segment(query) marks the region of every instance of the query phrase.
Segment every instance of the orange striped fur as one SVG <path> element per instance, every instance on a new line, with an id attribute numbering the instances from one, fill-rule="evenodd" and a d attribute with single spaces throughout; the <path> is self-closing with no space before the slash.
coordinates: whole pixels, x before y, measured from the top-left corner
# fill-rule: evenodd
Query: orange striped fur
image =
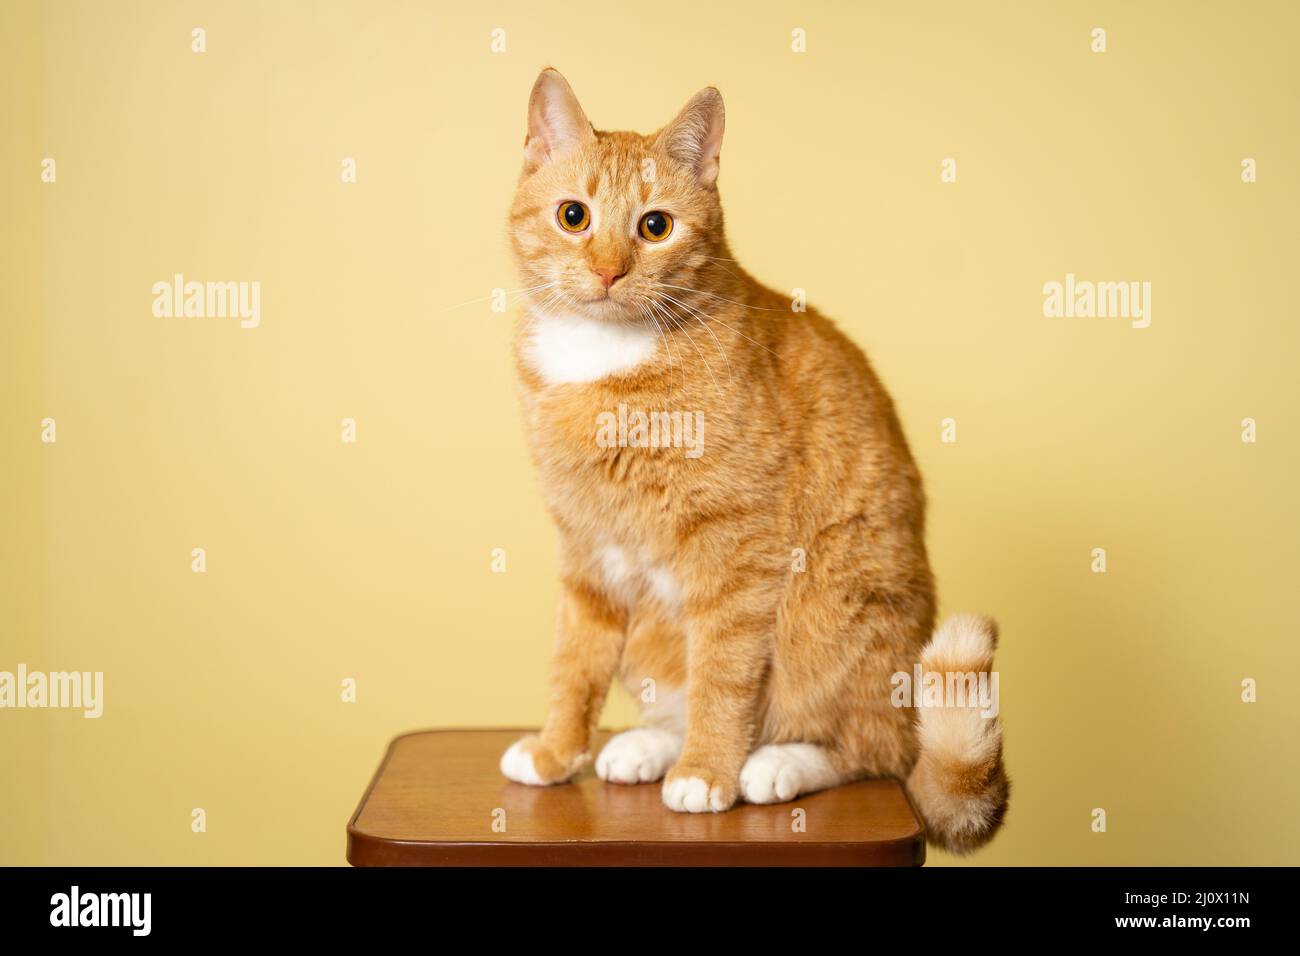
<path id="1" fill-rule="evenodd" d="M 665 801 L 676 810 L 725 809 L 741 798 L 764 799 L 870 775 L 906 780 L 937 843 L 966 851 L 989 839 L 1005 812 L 1007 787 L 997 720 L 891 706 L 891 674 L 911 672 L 935 626 L 934 585 L 925 550 L 923 488 L 891 401 L 862 352 L 816 310 L 794 311 L 790 300 L 751 278 L 728 250 L 716 180 L 723 122 L 722 97 L 712 88 L 697 95 L 669 126 L 652 135 L 594 131 L 563 77 L 548 69 L 538 79 L 530 105 L 524 168 L 510 215 L 509 232 L 526 291 L 514 350 L 527 437 L 560 538 L 562 588 L 549 711 L 541 733 L 514 746 L 501 765 L 514 779 L 543 784 L 565 781 L 591 758 L 587 747 L 610 685 L 617 679 L 644 704 L 648 723 L 685 738 L 664 782 Z M 597 417 L 620 407 L 703 413 L 703 453 L 692 459 L 678 447 L 602 447 L 597 440 Z M 927 655 L 944 666 L 989 670 L 994 636 L 991 621 L 960 617 L 938 631 Z M 763 745 L 797 743 L 820 770 L 771 769 L 766 791 L 751 757 Z M 662 242 L 647 241 L 637 230 L 641 216 L 657 209 L 673 216 L 672 233 Z M 581 201 L 591 212 L 590 227 L 569 235 L 556 219 L 565 201 Z M 665 769 L 643 763 L 640 779 L 653 779 Z M 600 355 L 616 371 L 600 375 Z M 599 270 L 617 277 L 606 290 Z"/>

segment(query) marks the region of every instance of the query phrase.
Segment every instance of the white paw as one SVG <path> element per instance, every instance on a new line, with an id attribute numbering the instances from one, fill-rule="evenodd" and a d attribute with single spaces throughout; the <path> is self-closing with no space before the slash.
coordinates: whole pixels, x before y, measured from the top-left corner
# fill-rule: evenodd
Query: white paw
<path id="1" fill-rule="evenodd" d="M 839 780 L 839 775 L 820 746 L 804 743 L 789 743 L 763 746 L 751 754 L 742 768 L 740 776 L 740 792 L 746 801 L 757 804 L 790 801 L 801 794 L 835 785 Z"/>
<path id="2" fill-rule="evenodd" d="M 705 780 L 695 777 L 679 777 L 664 784 L 662 793 L 663 803 L 674 811 L 698 813 L 703 812 L 720 812 L 728 809 L 730 803 L 723 798 L 721 787 L 716 785 L 711 788 Z"/>
<path id="3" fill-rule="evenodd" d="M 533 760 L 532 755 L 523 748 L 526 738 L 512 744 L 503 755 L 500 761 L 500 769 L 504 776 L 513 781 L 531 785 L 544 785 L 536 771 Z"/>
<path id="4" fill-rule="evenodd" d="M 631 784 L 659 781 L 680 755 L 681 738 L 671 732 L 655 727 L 632 729 L 614 736 L 603 748 L 596 760 L 595 771 L 601 779 L 611 782 Z"/>

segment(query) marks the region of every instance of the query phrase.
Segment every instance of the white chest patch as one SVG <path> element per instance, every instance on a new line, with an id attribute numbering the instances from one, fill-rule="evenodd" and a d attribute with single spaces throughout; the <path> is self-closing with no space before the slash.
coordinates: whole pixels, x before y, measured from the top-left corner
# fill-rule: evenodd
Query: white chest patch
<path id="1" fill-rule="evenodd" d="M 548 384 L 579 383 L 596 381 L 614 374 L 631 370 L 654 354 L 658 344 L 656 333 L 650 329 L 626 326 L 573 315 L 535 315 L 525 355 L 529 362 Z"/>
<path id="2" fill-rule="evenodd" d="M 671 572 L 666 568 L 637 560 L 626 551 L 618 546 L 610 545 L 603 548 L 597 555 L 604 583 L 611 593 L 629 607 L 645 596 L 655 600 L 671 613 L 677 613 L 680 609 L 682 595 L 679 586 Z"/>
<path id="3" fill-rule="evenodd" d="M 669 610 L 675 612 L 680 609 L 681 599 L 680 589 L 674 577 L 670 571 L 662 567 L 651 567 L 646 572 L 646 580 L 650 590 L 654 597 Z"/>
<path id="4" fill-rule="evenodd" d="M 629 559 L 623 549 L 611 545 L 602 549 L 599 556 L 604 582 L 608 588 L 621 596 L 626 595 L 634 575 Z"/>

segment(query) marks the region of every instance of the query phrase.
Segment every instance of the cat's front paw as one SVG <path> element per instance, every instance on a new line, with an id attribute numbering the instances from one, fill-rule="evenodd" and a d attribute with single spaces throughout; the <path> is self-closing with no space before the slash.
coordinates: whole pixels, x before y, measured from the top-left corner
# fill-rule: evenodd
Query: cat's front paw
<path id="1" fill-rule="evenodd" d="M 680 812 L 721 812 L 730 808 L 737 800 L 738 788 L 735 778 L 726 778 L 702 767 L 677 765 L 666 776 L 662 791 L 663 802 L 672 810 Z"/>
<path id="2" fill-rule="evenodd" d="M 765 804 L 789 801 L 802 794 L 836 785 L 842 779 L 821 747 L 807 743 L 787 743 L 761 746 L 748 757 L 740 773 L 740 790 L 748 803 Z"/>
<path id="3" fill-rule="evenodd" d="M 581 753 L 565 759 L 556 754 L 537 735 L 529 735 L 513 743 L 503 755 L 500 762 L 501 771 L 509 780 L 530 785 L 541 786 L 565 782 L 577 772 L 589 759 L 589 754 Z"/>
<path id="4" fill-rule="evenodd" d="M 659 781 L 676 760 L 681 750 L 681 736 L 656 727 L 644 727 L 626 731 L 611 738 L 596 759 L 595 768 L 597 775 L 606 782 L 632 784 Z"/>

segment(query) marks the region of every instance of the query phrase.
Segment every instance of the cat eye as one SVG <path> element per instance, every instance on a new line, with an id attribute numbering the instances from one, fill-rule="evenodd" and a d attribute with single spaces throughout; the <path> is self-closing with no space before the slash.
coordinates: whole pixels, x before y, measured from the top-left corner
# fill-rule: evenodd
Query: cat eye
<path id="1" fill-rule="evenodd" d="M 648 241 L 653 242 L 663 241 L 671 234 L 673 227 L 673 218 L 668 214 L 661 211 L 653 211 L 646 214 L 641 218 L 638 229 L 641 236 Z"/>
<path id="2" fill-rule="evenodd" d="M 590 223 L 590 216 L 588 208 L 582 203 L 577 201 L 564 201 L 560 205 L 557 212 L 557 219 L 562 228 L 569 232 L 576 233 L 584 231 Z"/>

